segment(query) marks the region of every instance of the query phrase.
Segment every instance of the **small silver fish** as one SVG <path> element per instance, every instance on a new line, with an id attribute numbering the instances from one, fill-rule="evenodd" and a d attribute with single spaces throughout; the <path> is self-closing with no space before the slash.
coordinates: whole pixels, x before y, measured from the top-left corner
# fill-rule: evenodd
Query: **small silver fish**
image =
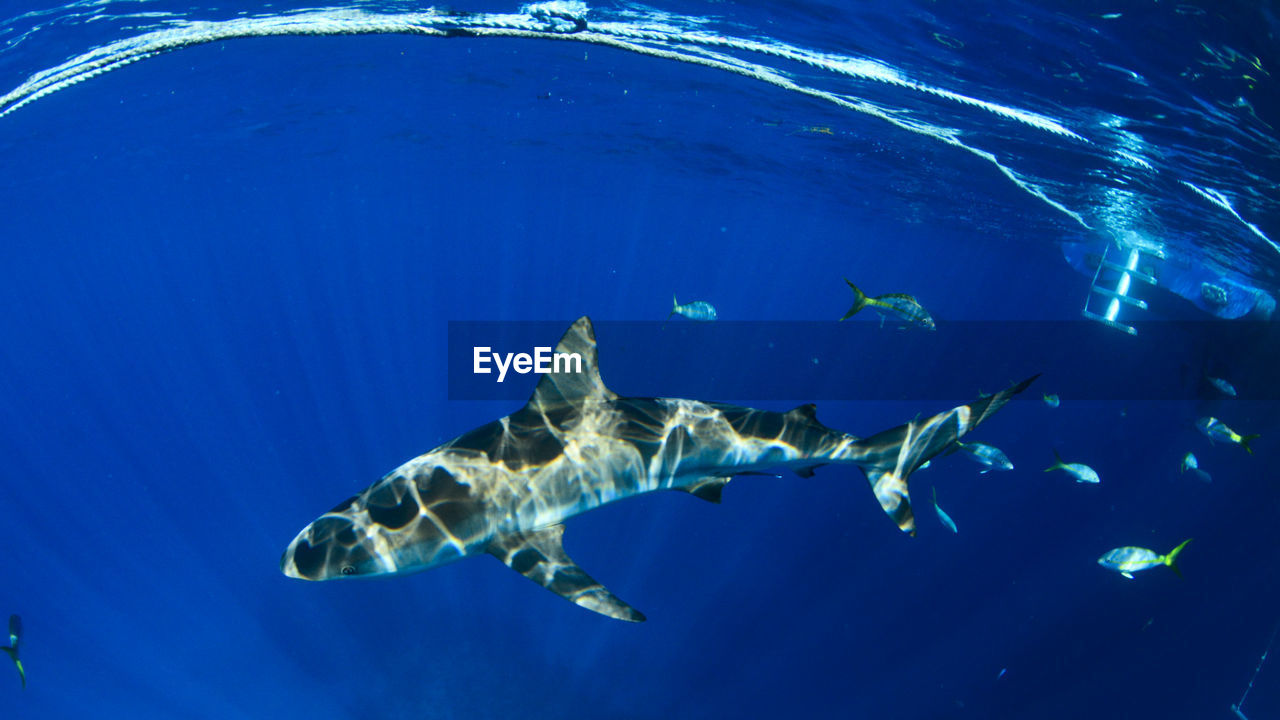
<path id="1" fill-rule="evenodd" d="M 1061 469 L 1072 475 L 1078 483 L 1091 483 L 1095 484 L 1100 482 L 1099 476 L 1093 469 L 1086 465 L 1078 463 L 1065 463 L 1055 449 L 1054 454 L 1056 462 L 1052 465 L 1043 471 L 1048 472 Z"/>
<path id="2" fill-rule="evenodd" d="M 1056 394 L 1043 394 L 1043 400 L 1045 404 L 1052 408 L 1058 408 L 1060 404 L 1060 397 Z"/>
<path id="3" fill-rule="evenodd" d="M 953 532 L 958 534 L 957 526 L 947 513 L 938 505 L 936 494 L 936 485 L 933 489 L 933 502 L 935 510 L 942 524 Z"/>
<path id="4" fill-rule="evenodd" d="M 1203 417 L 1196 421 L 1196 427 L 1212 441 L 1217 440 L 1240 445 L 1248 452 L 1252 454 L 1249 443 L 1260 436 L 1256 434 L 1242 436 L 1214 417 Z"/>
<path id="5" fill-rule="evenodd" d="M 673 306 L 667 318 L 669 320 L 672 315 L 681 315 L 692 320 L 703 321 L 713 321 L 717 319 L 717 311 L 710 303 L 703 301 L 696 301 L 685 304 L 680 304 L 673 293 Z"/>
<path id="6" fill-rule="evenodd" d="M 974 461 L 984 466 L 979 474 L 984 474 L 992 470 L 1005 471 L 1014 469 L 1013 465 L 1002 451 L 992 446 L 978 442 L 964 443 L 957 441 L 955 445 Z"/>
<path id="7" fill-rule="evenodd" d="M 1237 391 L 1231 383 L 1224 379 L 1208 376 L 1206 374 L 1205 378 L 1213 387 L 1226 396 L 1233 397 L 1237 397 Z"/>
<path id="8" fill-rule="evenodd" d="M 1126 578 L 1133 579 L 1132 573 L 1163 565 L 1168 566 L 1181 576 L 1176 563 L 1176 559 L 1184 547 L 1193 539 L 1187 539 L 1180 544 L 1166 555 L 1160 555 L 1149 549 L 1131 546 L 1116 548 L 1109 551 L 1099 558 L 1098 563 L 1108 569 L 1118 572 Z"/>
<path id="9" fill-rule="evenodd" d="M 872 297 L 868 296 L 846 278 L 846 282 L 855 294 L 855 301 L 840 321 L 847 319 L 866 307 L 871 307 L 881 312 L 882 316 L 891 315 L 910 324 L 931 331 L 937 329 L 934 320 L 927 311 L 913 296 L 899 293 L 890 293 Z"/>
<path id="10" fill-rule="evenodd" d="M 1206 471 L 1199 469 L 1197 459 L 1193 453 L 1189 452 L 1184 455 L 1181 465 L 1180 473 L 1184 473 L 1190 471 L 1192 475 L 1205 482 L 1212 482 L 1212 478 Z"/>

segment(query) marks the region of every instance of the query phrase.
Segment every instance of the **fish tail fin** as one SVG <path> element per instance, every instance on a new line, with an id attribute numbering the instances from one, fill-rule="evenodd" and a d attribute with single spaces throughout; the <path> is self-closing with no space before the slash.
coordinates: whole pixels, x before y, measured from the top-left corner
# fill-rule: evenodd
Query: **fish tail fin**
<path id="1" fill-rule="evenodd" d="M 25 690 L 26 685 L 25 670 L 22 663 L 17 654 L 17 646 L 13 647 L 0 647 L 5 653 L 9 655 L 11 659 L 14 663 L 20 675 L 22 682 L 22 686 Z"/>
<path id="2" fill-rule="evenodd" d="M 840 321 L 846 320 L 868 305 L 868 297 L 856 286 L 846 278 L 845 281 L 855 294 L 854 302 L 846 314 L 840 318 Z"/>
<path id="3" fill-rule="evenodd" d="M 1034 381 L 1038 375 L 975 402 L 954 408 L 928 418 L 918 419 L 853 443 L 833 459 L 859 465 L 866 476 L 880 505 L 901 530 L 914 536 L 915 526 L 908 488 L 909 475 L 926 462 L 946 451 L 958 439 L 988 418 Z"/>
<path id="4" fill-rule="evenodd" d="M 1163 560 L 1164 564 L 1168 566 L 1181 578 L 1182 574 L 1176 563 L 1177 557 L 1181 552 L 1193 539 L 1189 538 L 1181 543 L 1166 555 Z"/>
<path id="5" fill-rule="evenodd" d="M 1243 435 L 1240 440 L 1240 444 L 1249 454 L 1253 454 L 1250 446 L 1250 442 L 1260 437 L 1260 434 Z"/>
<path id="6" fill-rule="evenodd" d="M 675 293 L 673 293 L 673 306 L 667 317 L 664 320 L 663 326 L 663 330 L 670 319 L 676 312 L 678 308 L 678 304 L 677 297 Z"/>
<path id="7" fill-rule="evenodd" d="M 1063 465 L 1062 459 L 1058 452 L 1053 448 L 1053 452 L 1055 459 L 1054 464 L 1044 469 L 1044 472 L 1050 472 L 1058 469 L 1062 467 Z"/>

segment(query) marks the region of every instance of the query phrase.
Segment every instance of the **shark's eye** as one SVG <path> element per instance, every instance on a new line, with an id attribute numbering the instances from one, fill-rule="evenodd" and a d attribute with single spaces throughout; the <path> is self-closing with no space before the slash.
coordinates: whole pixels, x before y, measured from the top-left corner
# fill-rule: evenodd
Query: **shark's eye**
<path id="1" fill-rule="evenodd" d="M 355 568 L 350 565 L 346 565 L 341 568 L 341 573 L 344 575 L 351 575 L 355 573 Z"/>

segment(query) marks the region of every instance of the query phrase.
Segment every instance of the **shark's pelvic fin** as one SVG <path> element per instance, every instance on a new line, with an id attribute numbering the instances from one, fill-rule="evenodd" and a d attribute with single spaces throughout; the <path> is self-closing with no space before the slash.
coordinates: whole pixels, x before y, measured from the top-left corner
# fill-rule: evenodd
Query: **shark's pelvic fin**
<path id="1" fill-rule="evenodd" d="M 915 526 L 907 482 L 909 475 L 927 461 L 951 448 L 957 440 L 993 414 L 1017 394 L 1021 392 L 1036 379 L 1037 375 L 994 394 L 922 420 L 915 420 L 853 444 L 852 452 L 868 461 L 860 464 L 882 508 L 904 532 L 915 535 Z"/>
<path id="2" fill-rule="evenodd" d="M 559 411 L 577 409 L 589 404 L 606 402 L 616 399 L 616 395 L 604 385 L 599 372 L 597 346 L 592 323 L 586 315 L 574 322 L 558 343 L 554 351 L 558 355 L 570 355 L 575 354 L 581 358 L 581 365 L 571 361 L 564 363 L 561 372 L 554 372 L 560 362 L 553 363 L 553 371 L 542 376 L 528 404 L 529 408 L 547 414 L 555 415 Z"/>
<path id="3" fill-rule="evenodd" d="M 724 486 L 728 484 L 730 477 L 718 476 L 707 476 L 691 484 L 682 487 L 674 488 L 715 504 L 720 504 Z"/>
<path id="4" fill-rule="evenodd" d="M 562 548 L 563 524 L 558 524 L 532 532 L 499 534 L 488 546 L 487 551 L 515 570 L 539 585 L 584 608 L 612 618 L 633 622 L 643 622 L 645 616 L 615 596 L 573 562 Z"/>

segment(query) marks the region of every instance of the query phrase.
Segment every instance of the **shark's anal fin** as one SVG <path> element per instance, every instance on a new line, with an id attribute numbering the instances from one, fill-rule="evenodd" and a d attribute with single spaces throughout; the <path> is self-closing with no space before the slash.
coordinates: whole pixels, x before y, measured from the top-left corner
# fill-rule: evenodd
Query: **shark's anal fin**
<path id="1" fill-rule="evenodd" d="M 645 620 L 644 615 L 616 597 L 579 567 L 569 558 L 562 547 L 563 525 L 557 524 L 537 531 L 500 534 L 488 546 L 487 551 L 513 569 L 539 585 L 584 608 L 609 617 L 630 622 L 641 622 Z"/>

